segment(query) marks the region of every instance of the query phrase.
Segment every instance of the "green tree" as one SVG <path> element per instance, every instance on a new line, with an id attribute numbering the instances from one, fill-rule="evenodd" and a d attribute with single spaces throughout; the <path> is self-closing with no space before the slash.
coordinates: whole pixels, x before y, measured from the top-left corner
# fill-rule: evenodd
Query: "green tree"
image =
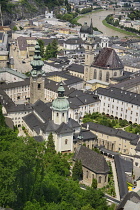
<path id="1" fill-rule="evenodd" d="M 51 132 L 48 137 L 47 146 L 47 151 L 51 153 L 56 153 L 55 148 L 54 142 L 53 135 Z"/>
<path id="2" fill-rule="evenodd" d="M 2 105 L 0 105 L 0 126 L 6 126 L 5 121 L 5 119 L 2 113 Z"/>
<path id="3" fill-rule="evenodd" d="M 89 200 L 88 201 L 88 204 L 90 204 L 92 208 L 99 209 L 108 209 L 107 205 L 106 200 L 107 199 L 103 198 L 104 195 L 102 191 L 101 190 L 97 190 L 96 188 L 96 190 L 92 188 L 91 188 L 87 191 L 86 189 L 85 197 L 85 201 Z"/>
<path id="4" fill-rule="evenodd" d="M 17 26 L 14 26 L 13 29 L 13 31 L 17 31 L 18 30 Z"/>
<path id="5" fill-rule="evenodd" d="M 98 153 L 99 155 L 101 153 L 99 149 L 96 147 L 94 147 L 93 150 L 94 151 Z"/>
<path id="6" fill-rule="evenodd" d="M 91 187 L 94 189 L 97 189 L 97 179 L 93 178 Z"/>
<path id="7" fill-rule="evenodd" d="M 83 173 L 81 159 L 80 161 L 76 160 L 72 171 L 72 176 L 73 180 L 79 180 L 83 177 Z"/>
<path id="8" fill-rule="evenodd" d="M 35 200 L 34 199 L 31 203 L 31 201 L 27 201 L 24 208 L 22 209 L 25 210 L 34 210 L 32 209 L 37 210 L 42 210 L 45 208 L 41 208 L 40 203 Z"/>
<path id="9" fill-rule="evenodd" d="M 40 48 L 40 54 L 43 59 L 44 55 L 44 41 L 40 39 L 36 40 L 38 41 Z"/>
<path id="10" fill-rule="evenodd" d="M 47 60 L 52 57 L 51 46 L 51 44 L 49 43 L 46 48 L 44 58 Z"/>
<path id="11" fill-rule="evenodd" d="M 58 43 L 56 39 L 55 38 L 52 42 L 51 47 L 51 56 L 56 58 L 57 57 L 58 49 Z"/>
<path id="12" fill-rule="evenodd" d="M 82 207 L 81 210 L 94 210 L 96 209 L 92 208 L 90 204 L 86 204 L 88 205 Z"/>
<path id="13" fill-rule="evenodd" d="M 48 148 L 46 149 L 45 142 L 41 143 L 35 141 L 33 138 L 29 137 L 24 138 L 22 137 L 17 137 L 17 133 L 10 129 L 4 125 L 0 125 L 0 130 L 0 197 L 0 206 L 6 207 L 7 206 L 15 210 L 28 210 L 32 209 L 43 210 L 73 210 L 80 209 L 85 210 L 102 209 L 107 210 L 111 209 L 107 206 L 106 201 L 103 197 L 103 193 L 99 190 L 91 188 L 87 188 L 86 190 L 82 190 L 79 186 L 78 182 L 73 180 L 69 175 L 69 163 L 64 159 L 63 155 L 59 153 L 55 153 L 54 147 L 53 138 L 52 134 L 49 135 L 49 139 Z M 76 181 L 82 174 L 82 166 L 81 161 L 78 161 L 77 167 L 76 171 L 78 171 L 78 175 Z M 2 118 L 2 113 L 0 113 L 0 118 Z M 54 151 L 52 154 L 52 150 Z"/>

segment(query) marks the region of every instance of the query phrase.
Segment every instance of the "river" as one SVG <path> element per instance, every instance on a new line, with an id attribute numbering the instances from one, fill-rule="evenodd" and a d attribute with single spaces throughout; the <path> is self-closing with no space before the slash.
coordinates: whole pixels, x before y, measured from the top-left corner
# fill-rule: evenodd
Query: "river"
<path id="1" fill-rule="evenodd" d="M 96 12 L 98 13 L 93 13 L 86 15 L 78 20 L 78 22 L 82 24 L 82 26 L 84 22 L 87 22 L 89 26 L 90 25 L 91 19 L 92 17 L 93 27 L 97 27 L 99 31 L 102 31 L 105 36 L 114 36 L 123 37 L 128 36 L 124 34 L 113 30 L 103 25 L 102 20 L 104 20 L 107 15 L 112 14 L 115 12 L 112 10 L 103 10 L 105 11 Z"/>

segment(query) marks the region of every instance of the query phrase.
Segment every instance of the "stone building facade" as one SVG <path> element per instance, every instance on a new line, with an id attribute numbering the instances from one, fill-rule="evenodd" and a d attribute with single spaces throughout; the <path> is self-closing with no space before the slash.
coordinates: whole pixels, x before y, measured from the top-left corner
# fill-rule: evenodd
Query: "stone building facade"
<path id="1" fill-rule="evenodd" d="M 97 137 L 98 140 L 97 143 L 98 146 L 102 146 L 109 150 L 116 152 L 121 152 L 122 154 L 131 155 L 135 155 L 136 152 L 135 151 L 137 145 L 139 141 L 139 135 L 135 134 L 129 133 L 125 131 L 118 129 L 111 128 L 106 126 L 91 122 L 83 124 L 83 127 L 86 128 L 90 129 Z"/>
<path id="2" fill-rule="evenodd" d="M 85 81 L 96 79 L 101 81 L 110 83 L 110 79 L 119 77 L 123 75 L 123 72 L 124 68 L 122 63 L 118 56 L 114 50 L 110 48 L 106 48 L 106 47 L 101 50 L 97 56 L 97 57 L 94 56 L 94 52 L 96 48 L 96 44 L 95 39 L 93 36 L 89 36 L 87 42 L 86 41 L 85 59 L 84 78 Z"/>
<path id="3" fill-rule="evenodd" d="M 95 151 L 91 150 L 88 148 L 84 146 L 79 146 L 81 147 L 78 147 L 75 153 L 74 157 L 74 161 L 77 160 L 81 160 L 83 172 L 83 183 L 89 186 L 91 186 L 93 179 L 96 179 L 97 181 L 97 188 L 102 188 L 108 184 L 108 180 L 109 166 L 108 166 L 106 161 L 104 157 L 100 154 L 96 153 Z"/>

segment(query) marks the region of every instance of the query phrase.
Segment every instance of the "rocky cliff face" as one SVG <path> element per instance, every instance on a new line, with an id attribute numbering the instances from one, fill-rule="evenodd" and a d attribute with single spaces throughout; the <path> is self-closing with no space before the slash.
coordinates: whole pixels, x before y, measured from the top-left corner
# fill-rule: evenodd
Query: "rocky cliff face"
<path id="1" fill-rule="evenodd" d="M 9 5 L 9 9 L 6 10 L 2 12 L 3 21 L 4 25 L 9 25 L 13 22 L 12 21 L 23 19 L 27 19 L 32 18 L 38 15 L 42 15 L 45 14 L 46 7 L 45 6 L 43 3 L 43 2 L 38 3 L 36 0 L 23 0 L 20 2 L 14 3 L 10 3 Z"/>

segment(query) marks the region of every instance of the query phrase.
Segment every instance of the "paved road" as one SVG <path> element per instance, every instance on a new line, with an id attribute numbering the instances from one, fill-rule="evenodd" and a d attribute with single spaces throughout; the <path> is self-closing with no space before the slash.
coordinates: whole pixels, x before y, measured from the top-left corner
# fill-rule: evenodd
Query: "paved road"
<path id="1" fill-rule="evenodd" d="M 105 11 L 101 11 L 97 13 L 91 13 L 90 15 L 86 15 L 82 18 L 81 18 L 77 21 L 82 24 L 85 22 L 89 23 L 87 24 L 90 25 L 91 19 L 92 17 L 93 27 L 97 27 L 98 29 L 98 30 L 102 31 L 104 35 L 109 36 L 114 36 L 123 37 L 128 36 L 124 34 L 113 30 L 109 28 L 108 28 L 102 24 L 102 20 L 104 20 L 107 15 L 115 13 L 114 12 L 114 10 L 103 10 Z"/>
<path id="2" fill-rule="evenodd" d="M 32 68 L 30 64 L 30 60 L 29 59 L 25 59 L 26 64 L 25 62 L 23 65 L 22 61 L 23 60 L 19 58 L 17 50 L 18 49 L 14 50 L 15 49 L 15 45 L 11 45 L 10 48 L 10 57 L 13 57 L 14 59 L 14 69 L 15 69 L 19 72 L 24 73 L 30 71 Z"/>

